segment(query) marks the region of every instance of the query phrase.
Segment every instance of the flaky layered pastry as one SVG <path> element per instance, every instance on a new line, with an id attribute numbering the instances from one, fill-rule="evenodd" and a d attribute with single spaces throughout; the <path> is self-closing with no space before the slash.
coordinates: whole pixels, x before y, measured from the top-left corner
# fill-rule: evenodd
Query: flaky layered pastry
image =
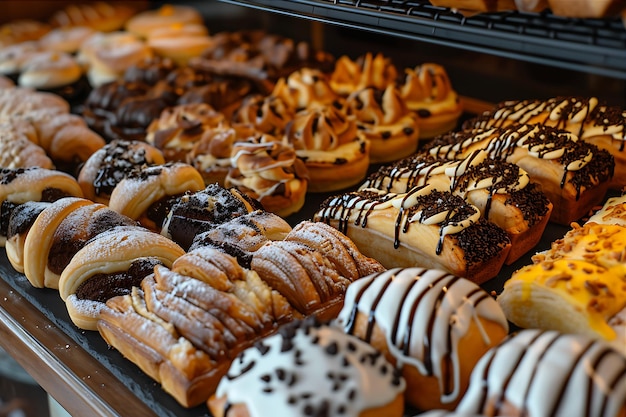
<path id="1" fill-rule="evenodd" d="M 581 218 L 602 201 L 613 176 L 615 163 L 613 157 L 606 151 L 580 140 L 576 136 L 551 127 L 539 125 L 513 125 L 505 128 L 499 128 L 464 130 L 440 137 L 432 141 L 429 151 L 431 155 L 448 159 L 464 159 L 477 150 L 486 150 L 491 158 L 504 160 L 519 166 L 528 173 L 532 181 L 540 184 L 542 190 L 554 206 L 549 220 L 566 225 Z"/>
<path id="2" fill-rule="evenodd" d="M 398 194 L 371 189 L 352 192 L 327 199 L 313 216 L 315 220 L 330 224 L 353 240 L 362 253 L 375 258 L 388 268 L 399 266 L 419 266 L 447 271 L 455 275 L 466 277 L 480 284 L 497 275 L 510 250 L 511 244 L 505 231 L 481 217 L 479 209 L 452 193 L 436 191 L 431 185 L 411 189 L 408 193 Z"/>
<path id="3" fill-rule="evenodd" d="M 464 198 L 469 203 L 479 208 L 482 216 L 500 227 L 507 232 L 512 245 L 506 263 L 510 264 L 526 253 L 538 243 L 550 217 L 553 205 L 537 185 L 530 182 L 529 174 L 517 165 L 500 160 L 489 158 L 486 151 L 479 150 L 463 159 L 455 160 L 442 159 L 425 153 L 416 154 L 390 165 L 384 166 L 374 173 L 361 185 L 361 189 L 374 188 L 388 192 L 405 193 L 414 187 L 428 184 L 441 191 L 449 191 Z"/>
<path id="4" fill-rule="evenodd" d="M 345 55 L 340 57 L 335 63 L 335 67 L 330 77 L 330 84 L 334 91 L 346 97 L 353 92 L 368 87 L 374 87 L 383 91 L 389 85 L 395 83 L 398 73 L 396 68 L 389 58 L 380 53 L 374 54 L 369 52 L 354 60 Z"/>
<path id="5" fill-rule="evenodd" d="M 615 160 L 615 174 L 610 183 L 611 188 L 620 189 L 626 185 L 626 152 L 623 147 L 626 139 L 626 109 L 601 103 L 596 97 L 555 97 L 545 100 L 528 100 L 506 101 L 499 103 L 494 110 L 487 112 L 476 119 L 467 121 L 465 125 L 486 129 L 492 127 L 504 127 L 514 124 L 526 124 L 548 126 L 568 131 L 584 141 L 594 145 L 611 153 Z"/>
<path id="6" fill-rule="evenodd" d="M 344 306 L 336 321 L 348 334 L 353 334 L 372 345 L 383 353 L 389 361 L 400 369 L 407 385 L 405 397 L 408 403 L 422 410 L 439 408 L 454 409 L 467 389 L 471 370 L 485 352 L 502 341 L 508 332 L 508 324 L 505 316 L 494 299 L 474 283 L 464 278 L 459 278 L 442 271 L 414 267 L 410 268 L 396 268 L 362 278 L 352 283 L 347 290 Z"/>

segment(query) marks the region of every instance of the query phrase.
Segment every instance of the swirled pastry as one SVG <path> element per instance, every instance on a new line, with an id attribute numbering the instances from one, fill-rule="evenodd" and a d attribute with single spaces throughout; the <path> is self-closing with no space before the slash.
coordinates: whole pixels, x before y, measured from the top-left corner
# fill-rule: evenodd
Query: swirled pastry
<path id="1" fill-rule="evenodd" d="M 419 135 L 418 116 L 406 106 L 395 85 L 391 84 L 382 90 L 371 87 L 355 91 L 346 100 L 347 113 L 355 116 L 359 129 L 370 142 L 370 158 L 373 163 L 381 163 L 396 160 L 416 152 Z"/>
<path id="2" fill-rule="evenodd" d="M 466 125 L 480 128 L 503 127 L 513 124 L 538 124 L 568 131 L 582 140 L 598 147 L 611 153 L 615 160 L 615 174 L 610 182 L 610 188 L 620 189 L 626 185 L 626 152 L 624 144 L 626 140 L 626 110 L 617 106 L 612 106 L 602 103 L 595 97 L 555 97 L 545 100 L 528 100 L 506 101 L 500 103 L 491 111 L 485 113 L 474 120 L 467 120 Z"/>
<path id="3" fill-rule="evenodd" d="M 64 28 L 81 26 L 91 28 L 96 31 L 106 32 L 110 32 L 121 29 L 126 21 L 137 11 L 125 4 L 111 4 L 99 1 L 86 4 L 71 4 L 53 14 L 49 22 L 54 26 L 59 26 Z"/>
<path id="4" fill-rule="evenodd" d="M 164 165 L 148 166 L 131 172 L 117 184 L 111 193 L 109 204 L 110 208 L 139 222 L 151 230 L 160 231 L 170 208 L 174 201 L 186 192 L 195 192 L 205 188 L 202 176 L 196 169 L 186 163 L 169 163 Z"/>
<path id="5" fill-rule="evenodd" d="M 310 180 L 308 190 L 314 192 L 325 192 L 339 190 L 352 186 L 365 179 L 370 159 L 370 144 L 359 131 L 355 121 L 334 106 L 323 109 L 300 111 L 286 128 L 285 139 L 296 149 L 296 155 L 303 160 L 308 171 Z"/>
<path id="6" fill-rule="evenodd" d="M 96 330 L 99 311 L 107 300 L 118 295 L 129 294 L 132 286 L 138 286 L 143 278 L 153 273 L 155 265 L 171 266 L 172 262 L 185 253 L 177 244 L 161 235 L 138 226 L 118 226 L 97 235 L 76 253 L 62 272 L 58 283 L 60 296 L 65 301 L 70 317 L 77 327 L 87 330 Z"/>
<path id="7" fill-rule="evenodd" d="M 438 135 L 445 133 L 454 129 L 463 111 L 463 106 L 457 93 L 453 88 L 447 73 L 443 66 L 433 63 L 425 63 L 413 68 L 405 68 L 404 73 L 404 81 L 399 84 L 400 94 L 409 109 L 417 114 L 420 133 L 420 139 L 432 138 Z"/>
<path id="8" fill-rule="evenodd" d="M 144 142 L 121 140 L 113 140 L 92 154 L 81 168 L 78 175 L 78 180 L 85 197 L 95 202 L 108 204 L 112 192 L 116 185 L 131 172 L 144 166 L 165 164 L 165 160 L 161 152 L 157 149 Z"/>
<path id="9" fill-rule="evenodd" d="M 284 217 L 299 211 L 304 205 L 308 182 L 308 171 L 303 161 L 297 157 L 296 152 L 292 146 L 280 142 L 276 139 L 267 135 L 263 135 L 259 137 L 251 138 L 245 142 L 237 142 L 233 144 L 231 159 L 232 166 L 229 170 L 225 180 L 225 187 L 235 187 L 261 203 L 264 209 Z"/>
<path id="10" fill-rule="evenodd" d="M 527 173 L 517 165 L 500 160 L 488 158 L 486 151 L 479 150 L 463 159 L 449 160 L 439 158 L 423 153 L 406 158 L 391 165 L 381 167 L 378 171 L 370 175 L 361 188 L 374 188 L 389 192 L 404 193 L 417 186 L 429 184 L 442 191 L 449 191 L 464 198 L 468 202 L 479 208 L 483 217 L 497 225 L 507 232 L 512 245 L 506 263 L 510 264 L 532 249 L 539 241 L 550 217 L 553 205 L 537 185 L 531 182 Z"/>
<path id="11" fill-rule="evenodd" d="M 279 333 L 264 339 L 254 346 L 247 349 L 233 362 L 224 378 L 220 381 L 216 393 L 208 402 L 210 410 L 216 417 L 255 416 L 274 414 L 282 416 L 305 415 L 318 415 L 383 416 L 395 417 L 403 414 L 403 401 L 404 381 L 380 353 L 357 338 L 347 335 L 337 328 L 312 320 L 296 322 L 282 328 Z"/>
<path id="12" fill-rule="evenodd" d="M 421 410 L 437 408 L 454 409 L 465 393 L 473 367 L 484 353 L 504 339 L 508 332 L 506 317 L 494 299 L 474 283 L 466 279 L 453 276 L 443 271 L 414 268 L 397 268 L 362 278 L 352 283 L 347 290 L 344 306 L 336 321 L 348 334 L 352 334 L 369 343 L 384 354 L 388 360 L 400 369 L 407 384 L 406 401 Z"/>
<path id="13" fill-rule="evenodd" d="M 284 132 L 288 123 L 292 120 L 295 115 L 295 109 L 290 106 L 282 98 L 271 95 L 266 96 L 258 94 L 254 94 L 244 98 L 240 106 L 233 114 L 233 120 L 238 123 L 250 124 L 259 131 L 265 133 L 275 136 L 281 136 Z"/>
<path id="14" fill-rule="evenodd" d="M 43 201 L 52 202 L 61 198 L 71 196 L 82 197 L 82 192 L 75 179 L 69 175 L 59 171 L 36 167 L 28 168 L 0 168 L 0 245 L 5 245 L 11 212 L 19 205 L 32 201 Z"/>
<path id="15" fill-rule="evenodd" d="M 542 190 L 554 206 L 550 220 L 557 223 L 567 225 L 581 218 L 602 201 L 607 190 L 614 171 L 614 159 L 608 152 L 593 145 L 580 140 L 575 136 L 555 128 L 539 125 L 513 125 L 506 128 L 500 128 L 465 130 L 442 136 L 432 142 L 429 150 L 429 154 L 448 159 L 462 159 L 479 149 L 488 151 L 491 158 L 500 159 L 516 164 L 528 173 L 532 181 L 540 184 Z"/>
<path id="16" fill-rule="evenodd" d="M 388 268 L 418 266 L 444 270 L 458 276 L 462 276 L 481 283 L 496 276 L 505 260 L 512 245 L 504 230 L 482 218 L 478 209 L 452 193 L 436 191 L 432 186 L 414 187 L 407 193 L 401 194 L 389 193 L 372 189 L 356 191 L 329 198 L 324 202 L 314 216 L 314 220 L 326 222 L 351 238 L 363 254 L 375 258 Z"/>
<path id="17" fill-rule="evenodd" d="M 330 84 L 334 90 L 341 95 L 347 96 L 353 92 L 368 87 L 374 87 L 381 90 L 385 90 L 388 85 L 395 83 L 398 75 L 397 69 L 389 58 L 380 53 L 375 55 L 369 52 L 354 60 L 345 55 L 340 57 L 335 63 L 335 67 L 330 77 Z"/>
<path id="18" fill-rule="evenodd" d="M 271 94 L 271 95 L 280 99 L 289 107 L 296 112 L 307 109 L 309 110 L 331 106 L 339 107 L 343 104 L 340 96 L 333 90 L 326 75 L 319 70 L 308 68 L 303 68 L 290 74 L 288 77 L 279 79 Z"/>
<path id="19" fill-rule="evenodd" d="M 604 342 L 591 339 L 585 336 L 561 334 L 554 331 L 522 330 L 485 354 L 474 368 L 467 393 L 455 411 L 463 413 L 482 413 L 487 416 L 562 415 L 577 417 L 602 415 L 614 417 L 623 416 L 626 411 L 626 358 Z"/>

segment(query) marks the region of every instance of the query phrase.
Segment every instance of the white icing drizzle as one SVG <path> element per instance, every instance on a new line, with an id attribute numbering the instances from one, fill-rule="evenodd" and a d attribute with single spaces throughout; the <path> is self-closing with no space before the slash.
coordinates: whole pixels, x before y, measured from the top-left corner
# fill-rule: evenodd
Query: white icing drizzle
<path id="1" fill-rule="evenodd" d="M 226 396 L 228 404 L 246 404 L 251 417 L 290 417 L 301 415 L 357 416 L 365 410 L 386 405 L 394 400 L 405 388 L 405 382 L 380 353 L 371 346 L 355 337 L 344 334 L 340 328 L 326 325 L 316 325 L 309 327 L 300 325 L 294 332 L 293 328 L 263 339 L 260 343 L 244 351 L 232 364 L 226 376 L 220 380 L 216 393 L 217 397 Z M 325 414 L 320 413 L 323 407 L 327 410 Z"/>
<path id="2" fill-rule="evenodd" d="M 626 405 L 626 358 L 605 342 L 579 335 L 563 334 L 553 331 L 523 330 L 484 355 L 473 370 L 469 388 L 456 410 L 467 413 L 479 413 L 491 410 L 494 415 L 500 415 L 503 401 L 520 410 L 520 415 L 535 416 L 560 416 L 575 417 L 598 416 L 617 417 Z"/>
<path id="3" fill-rule="evenodd" d="M 417 368 L 421 374 L 437 377 L 443 403 L 453 402 L 460 396 L 460 362 L 459 341 L 467 332 L 472 322 L 480 328 L 485 345 L 492 343 L 478 318 L 490 319 L 508 330 L 507 320 L 495 300 L 471 281 L 437 270 L 414 267 L 393 269 L 357 280 L 348 287 L 344 306 L 336 321 L 349 333 L 353 333 L 354 319 L 357 312 L 367 315 L 370 326 L 376 325 L 384 332 L 389 349 L 399 365 L 409 364 Z M 447 374 L 442 366 L 447 359 L 451 360 L 452 368 Z M 364 340 L 368 341 L 371 336 L 371 329 L 367 329 L 370 334 L 365 335 Z"/>

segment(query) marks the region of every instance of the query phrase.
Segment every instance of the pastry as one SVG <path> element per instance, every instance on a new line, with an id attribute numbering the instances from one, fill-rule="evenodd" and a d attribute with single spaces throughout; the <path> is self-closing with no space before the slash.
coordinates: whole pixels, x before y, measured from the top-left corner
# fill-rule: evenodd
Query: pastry
<path id="1" fill-rule="evenodd" d="M 58 200 L 43 210 L 33 223 L 26 237 L 24 245 L 24 273 L 33 286 L 39 288 L 43 287 L 56 289 L 61 275 L 75 253 L 81 248 L 93 237 L 115 226 L 122 225 L 136 225 L 137 223 L 131 219 L 121 215 L 102 204 L 92 202 L 82 198 L 71 197 Z"/>
<path id="2" fill-rule="evenodd" d="M 147 39 L 153 30 L 173 25 L 203 24 L 203 20 L 201 14 L 194 8 L 187 6 L 166 4 L 155 10 L 149 10 L 143 11 L 134 15 L 126 22 L 125 27 L 127 31 L 137 36 Z"/>
<path id="3" fill-rule="evenodd" d="M 491 126 L 498 126 L 503 127 L 514 123 L 529 124 L 536 124 L 555 127 L 569 132 L 586 142 L 596 146 L 611 153 L 615 160 L 615 174 L 610 182 L 610 188 L 620 189 L 626 185 L 626 152 L 623 147 L 626 139 L 626 110 L 617 106 L 606 105 L 594 97 L 555 97 L 545 100 L 528 100 L 506 101 L 499 103 L 494 110 L 487 112 L 474 120 L 467 121 L 465 125 L 484 128 Z"/>
<path id="4" fill-rule="evenodd" d="M 11 88 L 15 86 L 15 83 L 9 78 L 3 75 L 0 75 L 0 89 L 6 89 Z"/>
<path id="5" fill-rule="evenodd" d="M 52 28 L 48 24 L 31 19 L 17 19 L 0 25 L 0 49 L 3 49 L 12 45 L 32 41 L 36 41 L 46 34 Z"/>
<path id="6" fill-rule="evenodd" d="M 424 153 L 414 155 L 390 165 L 384 166 L 374 173 L 360 187 L 364 189 L 373 188 L 389 192 L 405 193 L 414 187 L 429 184 L 442 191 L 449 191 L 464 198 L 468 202 L 479 208 L 483 217 L 497 225 L 506 231 L 511 241 L 511 249 L 505 262 L 509 265 L 538 244 L 549 220 L 553 205 L 536 184 L 529 182 L 529 176 L 524 170 L 514 164 L 488 158 L 486 151 L 478 151 L 460 160 L 452 160 L 440 159 Z"/>
<path id="7" fill-rule="evenodd" d="M 320 70 L 308 68 L 303 68 L 293 72 L 288 77 L 279 79 L 276 84 L 270 96 L 280 98 L 285 104 L 296 112 L 307 109 L 310 110 L 318 108 L 324 108 L 330 106 L 341 107 L 342 103 L 341 97 L 333 90 L 326 75 Z"/>
<path id="8" fill-rule="evenodd" d="M 626 195 L 610 197 L 587 221 L 587 223 L 610 224 L 617 224 L 626 226 Z"/>
<path id="9" fill-rule="evenodd" d="M 261 132 L 280 137 L 284 133 L 288 123 L 292 120 L 295 115 L 295 110 L 286 102 L 282 98 L 271 95 L 266 96 L 259 94 L 252 94 L 245 97 L 242 101 L 240 106 L 234 113 L 232 117 L 233 121 L 239 123 L 250 124 L 257 130 Z"/>
<path id="10" fill-rule="evenodd" d="M 48 156 L 42 147 L 32 142 L 24 133 L 13 131 L 14 124 L 0 122 L 0 166 L 9 169 L 36 167 L 47 169 L 54 169 L 54 163 Z"/>
<path id="11" fill-rule="evenodd" d="M 308 190 L 312 192 L 329 192 L 343 189 L 357 184 L 365 178 L 370 160 L 370 143 L 357 128 L 356 122 L 334 106 L 323 109 L 304 110 L 296 114 L 286 127 L 285 140 L 295 148 L 297 156 L 303 160 L 309 173 Z"/>
<path id="12" fill-rule="evenodd" d="M 92 154 L 80 169 L 77 180 L 80 185 L 85 197 L 95 202 L 105 204 L 109 203 L 111 193 L 117 184 L 131 172 L 144 166 L 165 164 L 165 160 L 161 152 L 154 147 L 144 142 L 137 141 L 115 140 L 110 142 Z"/>
<path id="13" fill-rule="evenodd" d="M 380 53 L 374 54 L 369 52 L 353 60 L 345 54 L 336 60 L 335 67 L 330 76 L 330 84 L 334 91 L 343 96 L 347 96 L 353 92 L 368 87 L 373 87 L 384 91 L 389 85 L 393 84 L 397 81 L 398 73 L 397 69 L 389 58 Z"/>
<path id="14" fill-rule="evenodd" d="M 267 415 L 271 413 L 279 415 L 306 415 L 403 416 L 403 401 L 404 381 L 379 352 L 367 344 L 354 337 L 344 334 L 338 329 L 311 319 L 303 322 L 295 322 L 282 328 L 279 333 L 264 339 L 244 351 L 232 364 L 225 377 L 221 379 L 215 395 L 208 402 L 211 413 L 217 417 Z"/>
<path id="15" fill-rule="evenodd" d="M 51 113 L 69 113 L 70 109 L 69 103 L 65 100 L 57 95 L 50 93 L 42 92 L 38 92 L 31 89 L 19 88 L 0 89 L 0 117 L 11 116 L 23 116 L 38 110 L 44 110 Z"/>
<path id="16" fill-rule="evenodd" d="M 161 234 L 170 238 L 186 249 L 190 247 L 195 237 L 200 234 L 214 228 L 219 225 L 262 208 L 259 202 L 250 198 L 245 194 L 234 188 L 226 188 L 214 183 L 194 192 L 185 193 L 173 201 L 161 230 Z"/>
<path id="17" fill-rule="evenodd" d="M 22 87 L 55 92 L 60 91 L 62 87 L 66 87 L 78 83 L 83 73 L 82 69 L 74 57 L 67 53 L 54 51 L 46 51 L 32 54 L 22 62 L 18 79 L 17 78 L 18 85 Z"/>
<path id="18" fill-rule="evenodd" d="M 348 334 L 354 335 L 367 342 L 383 353 L 390 362 L 400 369 L 407 385 L 405 400 L 420 411 L 436 408 L 454 409 L 467 389 L 471 371 L 482 355 L 503 340 L 508 333 L 508 324 L 503 312 L 492 297 L 471 281 L 453 276 L 445 271 L 414 268 L 397 268 L 362 278 L 354 282 L 348 287 L 343 308 L 336 321 Z"/>
<path id="19" fill-rule="evenodd" d="M 483 414 L 487 416 L 558 415 L 577 417 L 602 415 L 614 417 L 623 416 L 626 412 L 626 358 L 605 343 L 579 335 L 565 335 L 554 331 L 522 330 L 485 354 L 473 370 L 468 391 L 456 411 L 460 413 Z"/>
<path id="20" fill-rule="evenodd" d="M 463 111 L 463 106 L 457 93 L 453 88 L 447 73 L 443 66 L 433 63 L 425 63 L 413 68 L 406 68 L 404 72 L 404 80 L 399 85 L 400 94 L 409 110 L 417 115 L 420 139 L 429 139 L 454 129 Z"/>
<path id="21" fill-rule="evenodd" d="M 171 59 L 179 65 L 186 65 L 191 58 L 200 56 L 212 43 L 207 29 L 204 25 L 188 23 L 186 24 L 174 23 L 167 26 L 156 27 L 147 34 L 147 44 L 157 55 Z"/>
<path id="22" fill-rule="evenodd" d="M 5 245 L 11 212 L 19 205 L 32 201 L 46 201 L 51 202 L 69 196 L 82 197 L 82 192 L 75 179 L 69 175 L 59 171 L 36 167 L 27 168 L 0 168 L 0 220 L 0 245 Z"/>
<path id="23" fill-rule="evenodd" d="M 29 201 L 15 207 L 10 213 L 7 230 L 5 247 L 7 258 L 13 268 L 20 273 L 24 273 L 24 250 L 26 237 L 38 215 L 46 208 L 52 204 L 51 202 L 39 201 Z"/>
<path id="24" fill-rule="evenodd" d="M 42 52 L 42 46 L 37 42 L 32 41 L 28 42 L 24 42 L 4 47 L 0 49 L 0 74 L 1 74 L 9 78 L 16 82 L 18 78 L 25 61 L 35 54 Z"/>
<path id="25" fill-rule="evenodd" d="M 407 156 L 416 152 L 419 135 L 419 127 L 417 115 L 407 107 L 399 91 L 394 85 L 390 84 L 383 90 L 379 90 L 373 87 L 369 87 L 353 92 L 346 100 L 347 113 L 356 117 L 359 130 L 370 143 L 370 159 L 372 163 L 381 163 L 393 161 Z"/>
<path id="26" fill-rule="evenodd" d="M 224 183 L 226 187 L 234 187 L 245 193 L 252 198 L 260 202 L 264 209 L 283 217 L 298 212 L 304 205 L 309 178 L 308 171 L 303 161 L 297 157 L 296 152 L 292 146 L 284 144 L 269 135 L 263 135 L 251 138 L 244 142 L 234 142 L 231 153 L 231 166 L 225 179 Z"/>
<path id="27" fill-rule="evenodd" d="M 171 266 L 172 262 L 185 253 L 177 244 L 159 234 L 137 226 L 117 226 L 95 236 L 73 256 L 61 274 L 58 284 L 60 296 L 65 302 L 71 319 L 76 326 L 85 330 L 96 330 L 99 311 L 107 300 L 118 295 L 129 294 L 132 286 L 138 286 L 143 278 L 153 273 L 156 265 Z"/>
<path id="28" fill-rule="evenodd" d="M 126 21 L 135 14 L 135 10 L 127 5 L 123 4 L 111 4 L 107 2 L 98 1 L 85 4 L 71 4 L 56 12 L 52 16 L 49 21 L 51 25 L 63 28 L 81 26 L 89 27 L 95 31 L 104 32 L 111 32 L 121 29 Z"/>
<path id="29" fill-rule="evenodd" d="M 209 105 L 205 103 L 194 103 L 164 108 L 159 118 L 150 123 L 147 129 L 146 141 L 150 144 L 161 150 L 168 161 L 186 162 L 188 154 L 193 148 L 204 136 L 225 123 L 225 118 L 223 114 L 215 110 Z"/>
<path id="30" fill-rule="evenodd" d="M 447 192 L 436 191 L 432 186 L 414 187 L 407 193 L 401 194 L 389 193 L 372 189 L 356 191 L 328 198 L 314 215 L 314 220 L 327 223 L 344 233 L 353 241 L 364 255 L 375 258 L 388 268 L 417 266 L 444 270 L 458 276 L 466 277 L 477 283 L 481 283 L 496 276 L 501 268 L 512 245 L 505 231 L 481 217 L 479 210 L 459 197 Z"/>
<path id="31" fill-rule="evenodd" d="M 542 190 L 554 206 L 550 218 L 552 222 L 567 225 L 580 219 L 603 200 L 613 174 L 615 165 L 613 158 L 608 152 L 588 143 L 578 140 L 575 136 L 552 127 L 537 125 L 512 125 L 506 128 L 463 130 L 439 137 L 430 143 L 429 154 L 448 159 L 463 159 L 479 149 L 488 151 L 491 158 L 501 159 L 517 165 L 529 174 L 531 181 L 539 184 Z"/>
<path id="32" fill-rule="evenodd" d="M 204 182 L 199 172 L 191 166 L 183 163 L 170 163 L 163 165 L 147 166 L 131 172 L 118 183 L 111 193 L 109 203 L 110 208 L 135 220 L 151 230 L 160 231 L 162 227 L 168 212 L 175 199 L 179 197 L 188 191 L 192 192 L 201 190 L 205 188 Z"/>
<path id="33" fill-rule="evenodd" d="M 95 30 L 90 27 L 86 26 L 68 26 L 55 28 L 39 39 L 39 43 L 44 50 L 73 54 L 80 50 L 81 44 L 87 39 L 94 34 Z"/>

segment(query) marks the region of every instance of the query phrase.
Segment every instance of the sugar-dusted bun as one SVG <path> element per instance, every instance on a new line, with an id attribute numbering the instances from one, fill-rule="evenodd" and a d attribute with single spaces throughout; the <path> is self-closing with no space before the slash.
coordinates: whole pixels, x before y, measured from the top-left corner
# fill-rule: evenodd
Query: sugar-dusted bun
<path id="1" fill-rule="evenodd" d="M 502 128 L 494 127 L 487 129 L 466 129 L 438 137 L 429 144 L 429 154 L 448 159 L 464 159 L 477 150 L 487 150 L 490 157 L 500 159 L 516 164 L 529 174 L 531 181 L 540 184 L 542 190 L 554 206 L 550 218 L 553 222 L 566 225 L 583 217 L 603 200 L 614 172 L 615 162 L 610 153 L 586 142 L 580 140 L 574 135 L 554 127 L 522 124 Z"/>
<path id="2" fill-rule="evenodd" d="M 6 242 L 10 215 L 12 210 L 23 203 L 34 201 L 44 201 L 51 202 L 69 196 L 82 197 L 82 191 L 73 177 L 63 172 L 37 167 L 27 168 L 0 168 L 0 200 L 2 217 L 6 219 L 0 228 L 0 246 Z"/>
<path id="3" fill-rule="evenodd" d="M 409 110 L 395 85 L 390 84 L 383 90 L 379 90 L 373 87 L 369 87 L 353 92 L 346 100 L 347 112 L 356 118 L 359 130 L 370 143 L 370 160 L 374 163 L 383 163 L 400 159 L 416 152 L 419 134 L 418 116 L 413 111 Z"/>
<path id="4" fill-rule="evenodd" d="M 266 338 L 244 351 L 232 364 L 226 376 L 221 380 L 216 393 L 208 402 L 211 413 L 217 417 L 283 415 L 346 415 L 363 417 L 376 416 L 403 416 L 404 381 L 378 351 L 356 338 L 345 334 L 339 329 L 310 319 L 283 327 L 278 334 Z"/>
<path id="5" fill-rule="evenodd" d="M 190 247 L 195 237 L 200 234 L 214 228 L 219 225 L 262 208 L 258 201 L 251 199 L 245 194 L 234 188 L 226 188 L 214 183 L 192 193 L 186 193 L 174 201 L 168 213 L 160 233 L 170 238 L 186 249 Z"/>
<path id="6" fill-rule="evenodd" d="M 160 264 L 168 267 L 179 257 L 186 253 L 177 244 L 161 235 L 138 226 L 117 226 L 97 235 L 77 252 L 63 271 L 59 280 L 59 291 L 61 298 L 65 301 L 71 319 L 79 328 L 87 330 L 96 330 L 99 310 L 107 300 L 116 296 L 130 293 L 131 287 L 138 286 L 144 277 L 153 273 L 154 266 Z"/>
<path id="7" fill-rule="evenodd" d="M 116 185 L 130 172 L 143 166 L 165 164 L 165 159 L 159 150 L 145 142 L 137 141 L 114 140 L 92 154 L 81 168 L 78 175 L 78 180 L 85 197 L 95 202 L 108 204 L 112 192 Z"/>
<path id="8" fill-rule="evenodd" d="M 131 172 L 117 184 L 111 193 L 109 204 L 110 208 L 135 220 L 151 230 L 160 231 L 168 211 L 175 199 L 187 192 L 195 192 L 205 188 L 204 182 L 199 172 L 190 165 L 183 163 L 169 163 L 164 165 L 147 166 Z"/>
<path id="9" fill-rule="evenodd" d="M 598 147 L 611 153 L 615 160 L 615 174 L 609 184 L 610 188 L 620 189 L 626 186 L 626 150 L 623 145 L 626 138 L 626 128 L 624 121 L 626 114 L 626 109 L 616 106 L 612 106 L 601 102 L 595 97 L 570 97 L 556 97 L 545 100 L 537 99 L 504 101 L 498 104 L 494 110 L 485 113 L 477 119 L 466 122 L 466 126 L 485 128 L 492 126 L 498 126 L 502 127 L 517 123 L 526 124 L 536 124 L 553 127 L 570 132 L 582 140 Z M 589 4 L 603 3 L 602 0 L 596 2 L 590 1 Z M 570 6 L 574 10 L 576 6 Z"/>
<path id="10" fill-rule="evenodd" d="M 8 46 L 0 49 L 0 74 L 16 79 L 19 75 L 21 71 L 25 61 L 35 54 L 42 52 L 42 46 L 37 42 L 31 41 Z"/>
<path id="11" fill-rule="evenodd" d="M 373 87 L 384 91 L 388 85 L 395 83 L 398 75 L 397 69 L 390 59 L 379 53 L 375 55 L 369 52 L 354 60 L 345 55 L 340 57 L 335 63 L 335 67 L 330 77 L 330 84 L 335 92 L 343 96 L 347 96 L 353 92 L 369 87 Z"/>
<path id="12" fill-rule="evenodd" d="M 533 416 L 556 415 L 576 417 L 594 416 L 621 417 L 626 416 L 626 358 L 603 341 L 595 341 L 585 336 L 561 334 L 555 331 L 523 330 L 509 338 L 485 354 L 474 369 L 467 392 L 456 411 L 462 413 L 484 414 L 488 416 Z"/>
<path id="13" fill-rule="evenodd" d="M 7 122 L 0 122 L 0 166 L 12 169 L 34 167 L 39 167 L 47 169 L 54 169 L 54 163 L 49 157 L 43 148 L 30 140 L 25 134 L 13 130 L 14 124 Z"/>
<path id="14" fill-rule="evenodd" d="M 234 142 L 231 154 L 231 160 L 232 166 L 229 170 L 224 182 L 226 187 L 235 187 L 261 203 L 264 209 L 284 217 L 297 212 L 303 207 L 306 195 L 309 176 L 304 162 L 298 158 L 294 149 L 291 145 L 283 143 L 268 135 L 263 135 L 249 138 L 246 142 Z"/>
<path id="15" fill-rule="evenodd" d="M 463 106 L 456 91 L 452 87 L 451 82 L 444 67 L 433 63 L 425 63 L 414 68 L 405 68 L 404 82 L 399 85 L 401 96 L 409 109 L 417 114 L 420 139 L 432 138 L 454 129 L 463 111 Z"/>
<path id="16" fill-rule="evenodd" d="M 457 276 L 462 276 L 480 283 L 497 276 L 511 248 L 511 243 L 505 231 L 481 217 L 478 209 L 461 198 L 448 192 L 437 191 L 432 186 L 414 187 L 409 193 L 397 194 L 371 189 L 356 191 L 328 198 L 314 215 L 314 220 L 325 222 L 338 229 L 352 239 L 362 253 L 379 260 L 386 268 L 419 266 L 445 270 Z"/>
<path id="17" fill-rule="evenodd" d="M 359 131 L 355 121 L 340 110 L 334 107 L 329 107 L 324 109 L 304 110 L 296 114 L 295 118 L 286 125 L 286 140 L 295 148 L 297 156 L 303 159 L 309 174 L 310 181 L 308 185 L 308 190 L 314 192 L 326 192 L 340 190 L 357 184 L 365 178 L 370 160 L 370 144 Z"/>
<path id="18" fill-rule="evenodd" d="M 429 184 L 442 191 L 449 191 L 464 198 L 468 202 L 479 208 L 482 216 L 505 230 L 511 241 L 511 249 L 505 263 L 510 264 L 532 249 L 538 243 L 549 220 L 553 205 L 536 184 L 530 182 L 528 174 L 517 165 L 500 160 L 488 158 L 486 151 L 479 150 L 463 159 L 451 160 L 439 158 L 423 153 L 414 155 L 390 165 L 381 167 L 378 171 L 370 175 L 365 183 L 361 185 L 361 189 L 374 188 L 388 192 L 403 193 L 409 192 L 413 187 Z"/>
<path id="19" fill-rule="evenodd" d="M 50 90 L 69 85 L 78 81 L 82 74 L 82 69 L 78 63 L 72 56 L 65 52 L 47 51 L 30 55 L 23 63 L 18 80 L 18 86 L 29 88 L 43 90 Z"/>
<path id="20" fill-rule="evenodd" d="M 92 28 L 93 30 L 103 32 L 110 32 L 121 29 L 126 21 L 135 13 L 135 9 L 123 4 L 110 4 L 106 2 L 97 1 L 92 3 L 84 4 L 69 4 L 65 8 L 54 13 L 50 20 L 51 25 L 64 28 L 68 28 L 80 26 Z"/>
<path id="21" fill-rule="evenodd" d="M 508 332 L 508 324 L 504 314 L 494 299 L 474 283 L 466 279 L 453 276 L 443 271 L 418 268 L 396 268 L 359 279 L 348 286 L 344 306 L 336 321 L 349 334 L 355 335 L 371 344 L 385 355 L 389 361 L 400 368 L 407 384 L 406 401 L 421 410 L 437 408 L 454 409 L 467 389 L 472 369 L 484 353 L 504 339 Z"/>
<path id="22" fill-rule="evenodd" d="M 155 10 L 149 10 L 141 12 L 135 15 L 128 20 L 125 25 L 126 30 L 133 34 L 143 38 L 148 38 L 153 30 L 173 25 L 202 24 L 203 20 L 201 14 L 194 8 L 187 6 L 166 4 Z"/>

